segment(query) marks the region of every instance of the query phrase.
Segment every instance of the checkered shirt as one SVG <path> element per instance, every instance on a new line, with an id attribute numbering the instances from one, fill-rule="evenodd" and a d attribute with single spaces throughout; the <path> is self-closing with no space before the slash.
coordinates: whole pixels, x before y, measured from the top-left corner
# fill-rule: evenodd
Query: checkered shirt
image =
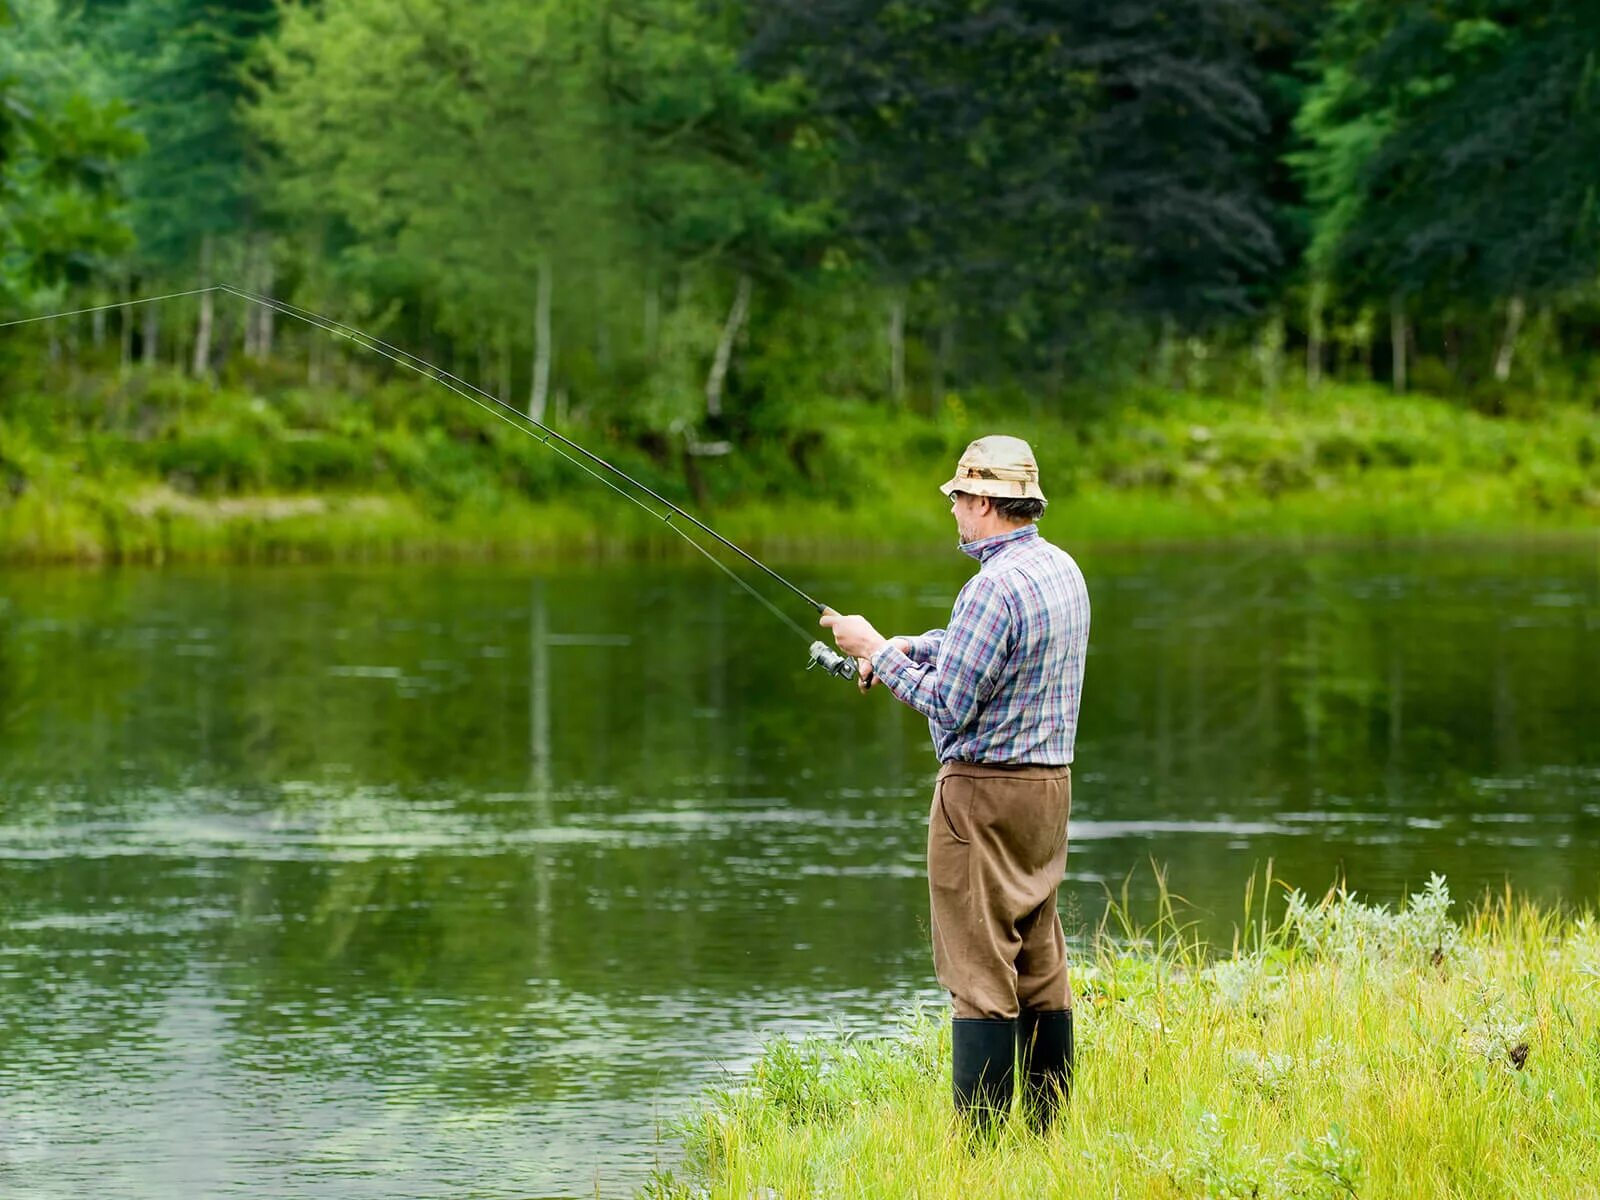
<path id="1" fill-rule="evenodd" d="M 1065 765 L 1072 763 L 1090 620 L 1090 606 L 1083 575 L 1070 555 L 1041 538 L 1036 525 L 1031 525 L 961 547 L 982 564 L 957 597 L 948 627 L 910 638 L 907 653 L 892 640 L 871 659 L 875 674 L 898 698 L 927 717 L 939 760 L 995 764 Z"/>

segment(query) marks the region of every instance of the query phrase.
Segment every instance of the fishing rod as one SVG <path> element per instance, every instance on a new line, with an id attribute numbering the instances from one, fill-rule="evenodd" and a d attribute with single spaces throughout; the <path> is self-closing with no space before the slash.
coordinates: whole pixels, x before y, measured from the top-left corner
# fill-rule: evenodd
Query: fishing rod
<path id="1" fill-rule="evenodd" d="M 612 463 L 507 401 L 397 346 L 359 329 L 300 306 L 223 283 L 198 288 L 1 322 L 0 329 L 214 293 L 227 294 L 297 320 L 352 343 L 443 386 L 527 435 L 659 520 L 809 643 L 806 670 L 819 667 L 828 673 L 854 682 L 859 671 L 855 659 L 840 654 L 815 638 L 672 519 L 679 516 L 801 598 L 819 614 L 831 611 L 801 588 L 690 513 Z M 601 469 L 622 480 L 668 510 L 661 513 L 602 474 Z"/>

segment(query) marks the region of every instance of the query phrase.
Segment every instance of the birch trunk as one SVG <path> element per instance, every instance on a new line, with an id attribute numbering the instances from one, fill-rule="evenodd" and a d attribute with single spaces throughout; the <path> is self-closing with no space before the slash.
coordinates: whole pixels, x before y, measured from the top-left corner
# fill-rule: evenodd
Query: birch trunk
<path id="1" fill-rule="evenodd" d="M 891 303 L 889 326 L 890 372 L 890 392 L 892 400 L 897 407 L 903 403 L 905 392 L 905 302 L 903 296 L 896 295 Z"/>
<path id="2" fill-rule="evenodd" d="M 259 356 L 264 360 L 271 358 L 273 349 L 275 309 L 265 306 L 253 306 L 259 308 L 256 343 Z M 270 235 L 263 235 L 261 241 L 258 287 L 259 294 L 270 297 L 275 281 L 275 273 Z"/>
<path id="3" fill-rule="evenodd" d="M 1397 293 L 1391 297 L 1391 323 L 1392 377 L 1393 390 L 1398 393 L 1405 392 L 1407 384 L 1407 359 L 1408 325 L 1402 297 Z"/>
<path id="4" fill-rule="evenodd" d="M 947 319 L 941 323 L 937 351 L 934 364 L 933 391 L 930 408 L 930 414 L 936 414 L 941 411 L 945 398 L 948 377 L 953 365 L 955 332 L 953 319 Z"/>
<path id="5" fill-rule="evenodd" d="M 1308 304 L 1308 333 L 1305 370 L 1307 387 L 1313 390 L 1319 387 L 1323 371 L 1324 343 L 1324 290 L 1321 284 L 1313 284 Z"/>
<path id="6" fill-rule="evenodd" d="M 94 312 L 91 319 L 91 337 L 93 348 L 97 351 L 103 349 L 106 338 L 106 310 L 102 308 Z"/>
<path id="7" fill-rule="evenodd" d="M 209 372 L 214 312 L 214 292 L 206 291 L 199 296 L 199 313 L 196 328 L 192 372 L 197 377 L 203 376 Z M 208 234 L 202 240 L 200 270 L 201 287 L 207 287 L 211 284 L 212 258 L 212 236 Z"/>
<path id="8" fill-rule="evenodd" d="M 706 384 L 706 412 L 708 416 L 719 416 L 721 411 L 722 392 L 734 342 L 748 314 L 751 291 L 751 280 L 748 274 L 741 274 L 736 296 L 718 343 L 713 363 Z"/>
<path id="9" fill-rule="evenodd" d="M 1494 374 L 1497 381 L 1503 383 L 1509 381 L 1517 336 L 1525 315 L 1525 304 L 1521 294 L 1514 294 L 1508 304 L 1507 319 L 1502 339 L 1496 355 L 1494 366 Z"/>
<path id="10" fill-rule="evenodd" d="M 132 358 L 133 324 L 133 312 L 126 306 L 119 310 L 119 367 L 121 374 L 125 376 L 131 368 Z M 131 280 L 125 275 L 120 286 L 121 298 L 125 302 L 131 299 Z"/>
<path id="11" fill-rule="evenodd" d="M 154 304 L 143 305 L 140 360 L 147 366 L 157 365 L 159 359 L 159 319 L 158 306 Z"/>
<path id="12" fill-rule="evenodd" d="M 656 361 L 658 350 L 660 319 L 660 295 L 658 282 L 653 277 L 647 284 L 644 303 L 644 338 L 647 358 L 652 363 Z"/>
<path id="13" fill-rule="evenodd" d="M 508 329 L 503 323 L 498 330 L 498 343 L 499 375 L 496 396 L 503 402 L 510 402 L 512 394 L 512 360 L 511 337 Z"/>
<path id="14" fill-rule="evenodd" d="M 533 373 L 528 414 L 532 420 L 542 422 L 546 412 L 551 361 L 551 334 L 550 330 L 552 271 L 548 258 L 541 258 L 538 266 Z"/>
<path id="15" fill-rule="evenodd" d="M 265 311 L 263 306 L 252 303 L 246 303 L 243 326 L 243 351 L 246 359 L 253 360 L 258 357 L 259 312 Z M 256 239 L 248 235 L 245 242 L 243 272 L 245 289 L 259 293 L 257 259 L 258 251 Z"/>

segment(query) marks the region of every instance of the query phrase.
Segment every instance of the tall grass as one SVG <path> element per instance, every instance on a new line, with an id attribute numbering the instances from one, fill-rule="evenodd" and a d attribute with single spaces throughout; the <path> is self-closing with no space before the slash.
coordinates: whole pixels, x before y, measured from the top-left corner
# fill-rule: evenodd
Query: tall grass
<path id="1" fill-rule="evenodd" d="M 670 437 L 633 434 L 598 419 L 573 419 L 565 429 L 659 492 L 695 510 L 739 542 L 774 553 L 829 554 L 946 546 L 951 536 L 947 506 L 935 489 L 969 439 L 995 430 L 1021 433 L 1034 442 L 1050 497 L 1049 528 L 1066 543 L 1275 536 L 1365 537 L 1600 528 L 1600 424 L 1590 408 L 1551 404 L 1530 415 L 1491 418 L 1428 396 L 1393 396 L 1368 387 L 1331 386 L 1269 404 L 1182 393 L 1142 395 L 1077 413 L 1054 405 L 1023 413 L 951 397 L 938 412 L 919 414 L 826 398 L 802 407 L 726 455 L 696 459 Z M 569 553 L 688 552 L 667 527 L 569 466 L 532 439 L 434 387 L 390 381 L 338 392 L 239 380 L 220 385 L 154 372 L 36 384 L 0 397 L 0 561 L 161 561 L 173 559 L 389 559 L 527 557 Z"/>
<path id="2" fill-rule="evenodd" d="M 1507 893 L 1486 897 L 1457 921 L 1446 882 L 1438 876 L 1394 911 L 1336 889 L 1316 901 L 1294 891 L 1269 919 L 1260 890 L 1253 887 L 1236 944 L 1219 954 L 1192 937 L 1168 900 L 1155 924 L 1137 928 L 1115 904 L 1074 978 L 1078 1065 L 1070 1105 L 1049 1135 L 1040 1139 L 1014 1118 L 992 1144 L 974 1145 L 956 1133 L 949 1095 L 948 1022 L 917 1012 L 890 1038 L 774 1041 L 748 1078 L 712 1094 L 684 1126 L 685 1166 L 652 1179 L 647 1197 L 1100 1197 L 1335 1198 L 1592 1197 L 1600 1194 L 1600 922 L 1536 906 Z"/>

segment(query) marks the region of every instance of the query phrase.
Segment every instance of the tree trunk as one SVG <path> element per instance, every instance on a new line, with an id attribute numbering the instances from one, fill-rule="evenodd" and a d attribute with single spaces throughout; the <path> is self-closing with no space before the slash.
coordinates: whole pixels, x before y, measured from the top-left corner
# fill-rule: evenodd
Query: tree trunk
<path id="1" fill-rule="evenodd" d="M 551 360 L 551 308 L 552 270 L 548 257 L 540 258 L 538 268 L 533 373 L 528 414 L 533 421 L 543 422 L 547 405 Z"/>
<path id="2" fill-rule="evenodd" d="M 940 323 L 937 347 L 933 362 L 930 414 L 937 414 L 944 401 L 953 350 L 953 323 L 949 318 Z"/>
<path id="3" fill-rule="evenodd" d="M 258 320 L 256 344 L 260 358 L 266 360 L 271 358 L 273 349 L 275 309 L 258 304 Z M 275 281 L 275 273 L 270 235 L 263 234 L 260 240 L 259 274 L 257 292 L 270 298 Z"/>
<path id="4" fill-rule="evenodd" d="M 719 340 L 714 359 L 706 384 L 706 412 L 708 416 L 719 416 L 721 411 L 722 392 L 734 342 L 748 314 L 751 291 L 751 280 L 748 274 L 741 274 L 735 299 Z"/>
<path id="5" fill-rule="evenodd" d="M 1506 325 L 1494 364 L 1494 374 L 1497 381 L 1504 383 L 1509 380 L 1516 341 L 1525 313 L 1525 304 L 1521 294 L 1514 294 L 1508 304 Z"/>
<path id="6" fill-rule="evenodd" d="M 1256 354 L 1264 400 L 1269 411 L 1275 410 L 1284 371 L 1285 322 L 1281 313 L 1274 311 L 1268 318 L 1257 337 Z"/>
<path id="7" fill-rule="evenodd" d="M 905 393 L 905 320 L 906 316 L 904 296 L 897 294 L 891 302 L 888 336 L 890 356 L 890 393 L 892 401 L 897 407 L 903 404 Z"/>
<path id="8" fill-rule="evenodd" d="M 133 332 L 133 312 L 126 305 L 119 310 L 119 364 L 121 374 L 125 376 L 131 368 Z M 125 302 L 131 299 L 131 279 L 125 275 L 120 283 L 121 299 Z"/>
<path id="9" fill-rule="evenodd" d="M 155 366 L 159 360 L 159 320 L 158 305 L 148 303 L 143 306 L 140 359 L 145 366 Z"/>
<path id="10" fill-rule="evenodd" d="M 611 370 L 613 349 L 606 294 L 603 280 L 598 272 L 594 275 L 596 310 L 595 343 L 596 365 L 602 373 L 607 373 Z"/>
<path id="11" fill-rule="evenodd" d="M 1156 351 L 1157 367 L 1157 376 L 1163 386 L 1178 390 L 1179 384 L 1176 377 L 1177 347 L 1176 322 L 1169 316 L 1163 318 Z"/>
<path id="12" fill-rule="evenodd" d="M 653 276 L 647 283 L 644 305 L 644 338 L 647 360 L 652 363 L 656 361 L 658 350 L 660 318 L 660 290 L 658 281 Z"/>
<path id="13" fill-rule="evenodd" d="M 499 375 L 496 395 L 503 403 L 511 400 L 513 386 L 512 379 L 512 354 L 510 330 L 502 323 L 498 332 Z"/>
<path id="14" fill-rule="evenodd" d="M 255 360 L 258 356 L 259 313 L 265 311 L 264 306 L 246 302 L 243 325 L 243 350 L 246 360 Z M 244 245 L 243 286 L 250 291 L 258 292 L 257 243 L 255 237 L 247 234 Z"/>
<path id="15" fill-rule="evenodd" d="M 1308 305 L 1308 332 L 1306 354 L 1306 382 L 1308 389 L 1315 390 L 1320 384 L 1323 371 L 1324 341 L 1325 334 L 1324 323 L 1325 289 L 1321 283 L 1312 284 Z"/>
<path id="16" fill-rule="evenodd" d="M 91 338 L 93 347 L 97 352 L 104 348 L 106 337 L 106 323 L 107 317 L 105 308 L 99 308 L 91 315 L 91 327 L 92 331 Z"/>
<path id="17" fill-rule="evenodd" d="M 214 310 L 214 292 L 206 291 L 199 296 L 199 314 L 197 323 L 192 368 L 192 373 L 197 377 L 202 377 L 209 372 Z M 200 268 L 201 287 L 208 287 L 211 281 L 213 245 L 211 234 L 205 234 L 202 240 Z"/>
<path id="18" fill-rule="evenodd" d="M 1403 299 L 1398 292 L 1391 297 L 1391 323 L 1392 375 L 1393 390 L 1398 393 L 1405 392 L 1407 384 L 1407 356 L 1408 328 Z"/>

